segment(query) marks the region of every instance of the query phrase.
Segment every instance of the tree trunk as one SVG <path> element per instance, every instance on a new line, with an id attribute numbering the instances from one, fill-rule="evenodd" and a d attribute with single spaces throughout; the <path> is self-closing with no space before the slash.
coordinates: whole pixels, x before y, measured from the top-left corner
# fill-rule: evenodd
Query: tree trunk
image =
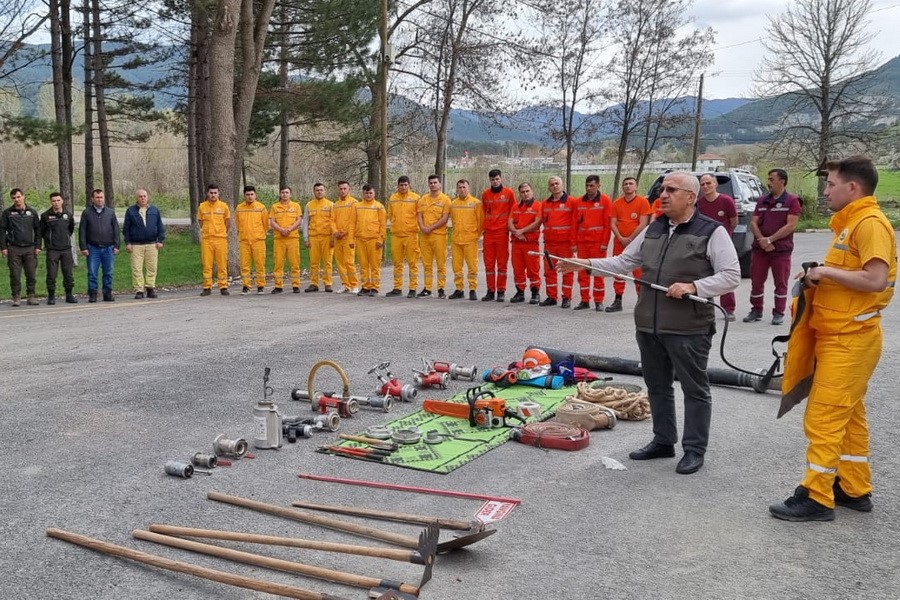
<path id="1" fill-rule="evenodd" d="M 91 32 L 90 0 L 83 0 L 83 9 L 84 70 L 84 152 L 85 206 L 90 206 L 91 193 L 94 188 L 93 122 L 93 94 L 92 90 L 93 82 L 92 74 L 93 62 L 93 57 L 90 30 Z"/>
<path id="2" fill-rule="evenodd" d="M 72 136 L 71 105 L 66 103 L 66 79 L 64 71 L 70 64 L 71 57 L 64 54 L 64 45 L 71 53 L 71 40 L 66 44 L 65 37 L 70 35 L 70 28 L 63 29 L 63 20 L 68 21 L 67 13 L 69 9 L 68 0 L 50 0 L 49 13 L 51 28 L 51 57 L 53 77 L 55 120 L 57 128 L 60 133 L 57 142 L 59 190 L 64 200 L 64 210 L 71 214 L 73 210 Z M 71 75 L 68 80 L 69 88 L 68 98 L 71 98 Z"/>
<path id="3" fill-rule="evenodd" d="M 96 102 L 97 117 L 100 146 L 103 183 L 106 205 L 111 208 L 115 207 L 116 202 L 113 183 L 113 177 L 109 141 L 109 134 L 107 114 L 105 99 L 105 59 L 102 48 L 102 36 L 101 17 L 99 0 L 92 0 L 93 24 L 93 40 L 94 44 L 93 53 L 94 70 L 93 77 Z"/>
<path id="4" fill-rule="evenodd" d="M 377 190 L 386 189 L 387 182 L 382 182 L 380 168 L 382 124 L 382 114 L 381 107 L 383 100 L 384 78 L 388 77 L 384 61 L 379 60 L 375 76 L 374 85 L 369 89 L 372 96 L 372 109 L 369 120 L 369 129 L 365 148 L 367 181 Z M 386 202 L 386 198 L 381 198 L 382 202 Z"/>
<path id="5" fill-rule="evenodd" d="M 280 109 L 280 136 L 279 159 L 279 191 L 288 186 L 288 168 L 290 157 L 289 139 L 290 135 L 289 118 L 286 102 L 282 101 Z M 288 67 L 289 24 L 286 5 L 282 4 L 280 8 L 282 25 L 280 44 L 279 69 L 279 82 L 282 94 L 286 100 L 289 88 Z"/>
<path id="6" fill-rule="evenodd" d="M 192 3 L 191 14 L 190 47 L 188 71 L 187 124 L 188 159 L 188 178 L 192 240 L 198 244 L 200 240 L 200 232 L 197 211 L 200 203 L 203 199 L 206 180 L 204 169 L 204 139 L 205 116 L 207 104 L 206 88 L 207 84 L 206 73 L 209 30 L 209 16 L 202 3 Z"/>

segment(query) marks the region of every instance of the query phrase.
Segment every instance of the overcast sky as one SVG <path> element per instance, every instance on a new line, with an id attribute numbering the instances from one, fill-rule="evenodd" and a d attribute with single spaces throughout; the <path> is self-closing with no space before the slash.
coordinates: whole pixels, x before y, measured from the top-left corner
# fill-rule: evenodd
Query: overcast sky
<path id="1" fill-rule="evenodd" d="M 717 32 L 715 46 L 715 63 L 707 72 L 704 84 L 704 98 L 746 97 L 751 95 L 752 77 L 753 71 L 761 62 L 765 51 L 760 41 L 764 35 L 769 22 L 767 16 L 780 14 L 790 2 L 783 0 L 696 0 L 693 11 L 697 25 L 713 27 Z M 881 53 L 879 65 L 900 54 L 900 0 L 873 0 L 870 18 L 875 35 L 870 45 Z"/>

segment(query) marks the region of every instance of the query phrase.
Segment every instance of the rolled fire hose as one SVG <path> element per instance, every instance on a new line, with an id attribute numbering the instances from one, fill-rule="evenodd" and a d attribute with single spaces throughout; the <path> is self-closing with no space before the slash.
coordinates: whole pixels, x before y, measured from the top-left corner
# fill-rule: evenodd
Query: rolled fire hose
<path id="1" fill-rule="evenodd" d="M 526 424 L 511 431 L 510 438 L 523 444 L 535 446 L 541 448 L 558 449 L 570 451 L 580 450 L 588 446 L 590 441 L 590 435 L 584 427 L 555 422 L 539 422 Z"/>
<path id="2" fill-rule="evenodd" d="M 568 400 L 557 408 L 556 420 L 564 424 L 580 426 L 587 430 L 612 429 L 617 424 L 617 418 L 614 411 L 604 406 L 576 400 Z"/>

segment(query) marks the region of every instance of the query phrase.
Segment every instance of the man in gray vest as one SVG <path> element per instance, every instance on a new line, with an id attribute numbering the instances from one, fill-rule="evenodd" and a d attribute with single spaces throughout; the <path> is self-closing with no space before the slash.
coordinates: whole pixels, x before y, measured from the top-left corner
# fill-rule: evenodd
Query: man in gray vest
<path id="1" fill-rule="evenodd" d="M 663 215 L 640 233 L 619 256 L 602 259 L 575 259 L 569 263 L 560 262 L 556 270 L 568 272 L 591 266 L 613 273 L 626 274 L 641 267 L 644 279 L 666 287 L 666 293 L 642 287 L 635 309 L 636 336 L 641 355 L 643 377 L 647 387 L 652 413 L 654 438 L 649 444 L 628 454 L 633 461 L 673 457 L 678 439 L 674 398 L 674 376 L 678 377 L 684 396 L 685 411 L 682 444 L 684 455 L 676 467 L 677 473 L 692 474 L 702 467 L 708 440 L 711 415 L 711 393 L 706 369 L 715 328 L 714 307 L 683 298 L 688 294 L 710 299 L 732 291 L 740 284 L 740 267 L 731 239 L 724 227 L 695 210 L 699 189 L 698 179 L 690 173 L 673 172 L 664 177 L 660 199 Z"/>

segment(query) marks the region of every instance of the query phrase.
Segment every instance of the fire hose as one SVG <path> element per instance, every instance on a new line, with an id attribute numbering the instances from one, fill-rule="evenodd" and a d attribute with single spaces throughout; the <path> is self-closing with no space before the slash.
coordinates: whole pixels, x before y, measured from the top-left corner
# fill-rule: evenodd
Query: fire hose
<path id="1" fill-rule="evenodd" d="M 578 426 L 587 430 L 608 429 L 614 428 L 617 423 L 617 417 L 613 410 L 604 406 L 576 400 L 567 400 L 556 409 L 556 420 L 561 423 Z"/>
<path id="2" fill-rule="evenodd" d="M 767 389 L 771 380 L 780 377 L 782 373 L 776 373 L 781 363 L 781 356 L 773 349 L 775 360 L 770 368 L 757 371 L 749 371 L 736 366 L 725 357 L 725 342 L 728 331 L 727 311 L 720 305 L 710 299 L 691 294 L 684 294 L 681 298 L 709 305 L 720 311 L 725 318 L 721 337 L 719 350 L 721 359 L 729 368 L 742 374 L 751 375 L 757 380 L 752 386 L 756 391 L 763 392 Z M 551 255 L 548 251 L 540 252 L 532 251 L 528 254 L 543 256 L 546 260 L 550 268 L 555 269 L 554 261 L 575 265 L 582 269 L 593 271 L 613 277 L 630 281 L 638 285 L 662 292 L 668 292 L 668 287 L 642 279 L 600 268 L 593 265 L 587 266 L 568 258 Z M 808 265 L 815 265 L 815 263 L 803 263 L 804 271 L 808 270 Z M 780 341 L 780 336 L 773 340 L 773 346 L 776 341 Z"/>
<path id="3" fill-rule="evenodd" d="M 558 449 L 570 451 L 579 450 L 588 446 L 590 442 L 590 435 L 587 430 L 582 427 L 553 422 L 530 423 L 513 429 L 510 434 L 510 439 L 525 444 L 541 448 Z"/>

